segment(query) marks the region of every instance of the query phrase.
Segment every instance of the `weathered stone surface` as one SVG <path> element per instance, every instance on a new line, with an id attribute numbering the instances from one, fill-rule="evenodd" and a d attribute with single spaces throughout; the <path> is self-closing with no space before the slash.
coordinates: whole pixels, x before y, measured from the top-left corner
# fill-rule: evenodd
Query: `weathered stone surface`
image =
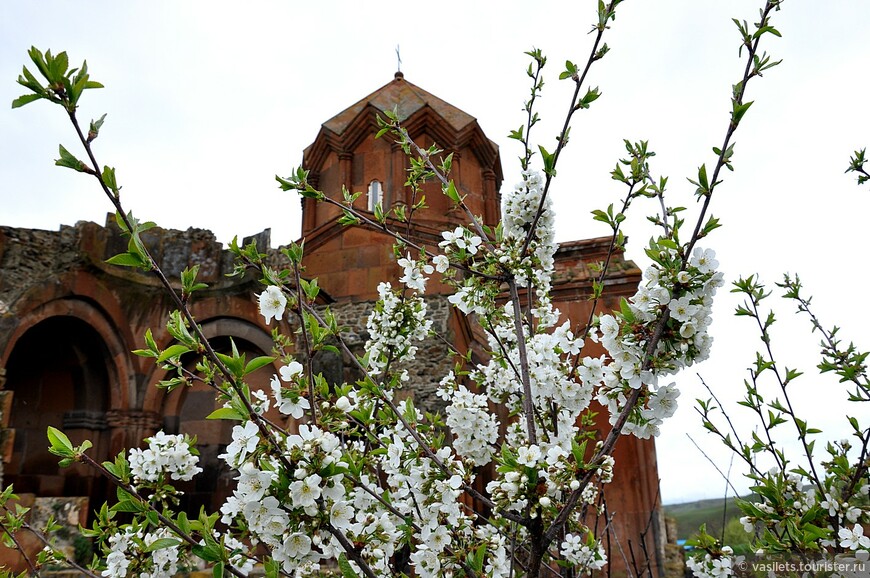
<path id="1" fill-rule="evenodd" d="M 454 361 L 444 341 L 436 337 L 429 337 L 418 344 L 418 351 L 414 360 L 405 363 L 399 367 L 408 371 L 409 381 L 414 386 L 405 394 L 412 397 L 417 407 L 424 411 L 434 411 L 443 408 L 444 402 L 435 396 L 435 392 L 441 379 L 452 369 Z M 330 308 L 340 326 L 346 329 L 342 337 L 355 355 L 362 355 L 369 336 L 366 324 L 373 307 L 371 302 L 350 302 L 333 303 Z M 425 301 L 433 331 L 451 341 L 453 337 L 449 323 L 451 308 L 446 296 L 437 295 L 425 297 Z M 342 381 L 353 381 L 361 377 L 350 359 L 343 359 L 341 365 L 344 372 Z"/>
<path id="2" fill-rule="evenodd" d="M 0 428 L 8 428 L 14 392 L 0 389 Z M 2 388 L 2 380 L 0 380 L 0 388 Z"/>
<path id="3" fill-rule="evenodd" d="M 44 529 L 50 517 L 61 527 L 55 534 L 55 545 L 71 559 L 75 559 L 75 543 L 79 526 L 87 523 L 88 497 L 67 497 L 45 498 L 35 496 L 31 494 L 20 494 L 17 504 L 30 508 L 24 519 L 29 525 L 38 530 Z M 14 572 L 27 571 L 27 566 L 16 551 L 0 545 L 0 566 L 5 566 Z M 30 532 L 23 530 L 15 533 L 16 539 L 32 560 L 43 547 L 43 543 Z M 15 506 L 10 502 L 7 506 L 14 511 Z"/>

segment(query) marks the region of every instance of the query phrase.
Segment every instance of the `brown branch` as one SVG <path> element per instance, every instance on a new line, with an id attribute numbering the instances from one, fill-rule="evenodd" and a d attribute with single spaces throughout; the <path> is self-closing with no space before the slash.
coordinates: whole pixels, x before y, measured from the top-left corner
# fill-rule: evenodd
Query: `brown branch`
<path id="1" fill-rule="evenodd" d="M 31 575 L 39 576 L 38 570 L 18 540 L 14 534 L 0 521 L 0 529 L 7 534 L 15 545 L 15 549 L 19 551 L 30 571 Z M 40 538 L 43 543 L 48 544 L 37 532 L 30 530 Z M 26 524 L 22 522 L 22 527 L 26 527 Z"/>
<path id="2" fill-rule="evenodd" d="M 143 249 L 151 270 L 158 278 L 194 332 L 208 359 L 215 365 L 238 396 L 248 413 L 249 417 L 257 426 L 261 434 L 277 450 L 280 446 L 267 426 L 266 422 L 254 409 L 251 403 L 243 393 L 242 388 L 228 368 L 222 363 L 190 311 L 185 302 L 177 293 L 147 248 L 143 244 Z M 84 148 L 95 169 L 92 174 L 98 181 L 104 192 L 109 198 L 131 235 L 135 229 L 128 216 L 124 211 L 118 196 L 114 195 L 106 184 L 99 170 L 97 161 L 91 147 L 91 143 L 84 135 L 80 127 L 74 110 L 68 112 L 69 117 Z M 278 458 L 288 470 L 292 469 L 283 452 L 278 452 Z"/>
<path id="3" fill-rule="evenodd" d="M 137 500 L 142 505 L 155 514 L 161 524 L 169 529 L 185 542 L 192 546 L 200 546 L 200 542 L 192 536 L 181 529 L 174 521 L 167 517 L 148 499 L 140 495 L 134 486 L 119 479 L 110 472 L 101 464 L 97 462 L 84 453 L 77 454 L 78 460 L 95 469 Z M 240 578 L 245 578 L 245 574 L 240 571 L 228 563 L 224 563 L 225 570 Z"/>

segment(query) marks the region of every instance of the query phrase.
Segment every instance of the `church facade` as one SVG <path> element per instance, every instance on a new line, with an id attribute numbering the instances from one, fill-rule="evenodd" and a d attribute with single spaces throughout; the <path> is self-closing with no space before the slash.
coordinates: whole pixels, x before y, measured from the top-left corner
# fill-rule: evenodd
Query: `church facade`
<path id="1" fill-rule="evenodd" d="M 127 246 L 116 226 L 82 222 L 53 232 L 0 226 L 0 409 L 2 416 L 3 485 L 13 483 L 17 492 L 45 496 L 85 496 L 97 504 L 112 494 L 105 481 L 79 466 L 62 470 L 46 448 L 45 430 L 50 425 L 63 429 L 76 444 L 90 438 L 93 458 L 104 460 L 159 430 L 197 435 L 204 473 L 185 490 L 189 507 L 217 507 L 232 490 L 233 476 L 217 458 L 229 442 L 232 423 L 205 419 L 216 407 L 213 393 L 201 385 L 166 393 L 155 385 L 167 375 L 150 360 L 129 353 L 142 347 L 145 330 L 150 328 L 159 347 L 172 344 L 165 327 L 172 305 L 151 275 L 104 263 Z M 302 158 L 313 185 L 332 198 L 341 198 L 342 188 L 363 193 L 355 202 L 364 212 L 380 201 L 385 208 L 413 202 L 405 184 L 408 161 L 400 146 L 387 137 L 376 139 L 378 113 L 396 109 L 411 137 L 424 148 L 434 143 L 454 156 L 451 177 L 473 212 L 491 226 L 499 222 L 502 173 L 499 150 L 470 115 L 409 82 L 398 72 L 392 81 L 325 122 Z M 380 281 L 399 278 L 390 236 L 336 223 L 338 208 L 303 198 L 301 237 L 305 242 L 305 276 L 319 278 L 322 300 L 348 330 L 345 336 L 352 351 L 360 352 L 367 338 L 365 323 Z M 249 356 L 269 354 L 271 347 L 270 329 L 257 312 L 256 295 L 262 288 L 253 277 L 228 277 L 233 259 L 207 230 L 172 231 L 155 228 L 144 233 L 142 238 L 169 277 L 177 280 L 183 268 L 199 264 L 201 279 L 210 286 L 192 302 L 192 312 L 218 349 L 229 347 L 230 339 Z M 654 441 L 625 437 L 616 445 L 616 478 L 605 491 L 616 537 L 648 552 L 660 552 L 663 544 Z M 609 248 L 609 238 L 563 242 L 557 251 L 553 303 L 568 319 L 583 320 L 589 317 L 594 263 L 602 262 Z M 432 280 L 426 292 L 436 331 L 447 336 L 457 351 L 472 351 L 472 359 L 483 359 L 485 339 L 476 324 L 447 303 L 449 288 Z M 446 347 L 433 338 L 419 348 L 425 353 L 409 368 L 415 405 L 438 409 L 434 392 L 439 379 L 454 363 Z M 425 191 L 428 208 L 418 213 L 408 235 L 431 247 L 441 240 L 440 232 L 466 222 L 433 182 Z M 634 294 L 641 272 L 618 254 L 611 264 L 601 310 L 616 308 L 619 298 Z M 329 381 L 354 380 L 352 365 L 337 355 L 323 355 L 313 361 Z M 270 246 L 268 229 L 253 238 L 277 267 L 284 257 Z M 253 376 L 251 386 L 265 388 L 277 367 L 264 367 Z M 622 567 L 618 554 L 614 551 L 609 558 Z M 293 330 L 285 319 L 283 330 Z"/>

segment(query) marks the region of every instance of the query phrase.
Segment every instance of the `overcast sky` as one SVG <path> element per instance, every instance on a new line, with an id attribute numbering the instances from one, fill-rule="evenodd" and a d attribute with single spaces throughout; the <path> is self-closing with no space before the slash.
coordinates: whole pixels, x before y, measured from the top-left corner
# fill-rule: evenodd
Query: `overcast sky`
<path id="1" fill-rule="evenodd" d="M 393 78 L 399 44 L 405 78 L 476 117 L 486 134 L 501 146 L 506 188 L 517 182 L 519 146 L 505 136 L 522 123 L 521 106 L 528 93 L 525 50 L 538 46 L 550 58 L 537 138 L 551 150 L 572 87 L 556 80 L 565 60 L 585 61 L 592 39 L 587 33 L 595 16 L 595 1 L 406 4 L 382 2 L 196 2 L 3 1 L 0 15 L 0 225 L 52 229 L 81 220 L 104 221 L 109 204 L 88 178 L 54 166 L 58 142 L 79 153 L 63 111 L 39 102 L 13 112 L 8 103 L 24 92 L 15 82 L 30 46 L 67 51 L 73 64 L 86 58 L 93 77 L 107 88 L 86 93 L 80 112 L 82 120 L 109 114 L 95 147 L 100 163 L 115 166 L 126 208 L 167 228 L 210 227 L 223 242 L 271 227 L 274 245 L 299 237 L 299 201 L 275 187 L 274 174 L 290 174 L 323 122 Z M 865 0 L 787 0 L 773 22 L 784 38 L 765 37 L 764 48 L 784 63 L 750 84 L 747 99 L 755 100 L 735 138 L 734 173 L 726 173 L 711 208 L 725 225 L 709 238 L 729 281 L 741 274 L 759 273 L 772 285 L 786 271 L 800 273 L 824 323 L 843 325 L 842 336 L 870 349 L 866 297 L 869 188 L 857 189 L 852 176 L 843 174 L 852 151 L 870 144 L 868 79 L 870 3 Z M 560 241 L 599 236 L 608 232 L 585 215 L 620 199 L 623 192 L 607 175 L 623 151 L 622 138 L 650 140 L 653 173 L 670 176 L 670 204 L 695 208 L 687 181 L 701 163 L 714 164 L 711 147 L 720 145 L 727 127 L 731 84 L 738 80 L 743 68 L 733 18 L 756 19 L 761 0 L 649 0 L 625 2 L 605 39 L 612 52 L 594 67 L 588 82 L 604 95 L 578 116 L 553 190 Z M 735 297 L 724 291 L 714 311 L 714 357 L 681 377 L 681 408 L 658 440 L 659 474 L 665 503 L 723 496 L 725 483 L 686 437 L 687 432 L 727 471 L 729 456 L 700 426 L 691 400 L 705 395 L 694 372 L 699 372 L 729 406 L 737 424 L 748 433 L 751 423 L 734 406 L 758 341 L 748 321 L 732 319 Z M 844 412 L 863 413 L 836 401 L 846 396 L 835 380 L 807 376 L 794 383 L 794 395 L 809 421 L 839 439 L 847 433 L 840 424 Z M 819 341 L 788 304 L 780 304 L 775 343 L 777 354 L 787 365 L 812 371 Z M 630 257 L 644 267 L 643 242 L 651 233 L 642 216 L 655 208 L 638 203 L 628 224 Z M 731 477 L 739 489 L 747 488 L 736 462 Z"/>

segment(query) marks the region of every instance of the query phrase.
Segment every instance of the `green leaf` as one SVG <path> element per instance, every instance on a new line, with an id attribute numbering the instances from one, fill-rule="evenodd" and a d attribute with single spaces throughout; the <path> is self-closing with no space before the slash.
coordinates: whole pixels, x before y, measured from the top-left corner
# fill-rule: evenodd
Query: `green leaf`
<path id="1" fill-rule="evenodd" d="M 474 555 L 471 561 L 471 565 L 474 570 L 478 572 L 482 572 L 486 551 L 486 544 L 483 544 L 475 550 Z"/>
<path id="2" fill-rule="evenodd" d="M 612 179 L 622 182 L 628 182 L 621 167 L 618 163 L 615 168 L 611 173 Z"/>
<path id="3" fill-rule="evenodd" d="M 539 150 L 541 154 L 544 165 L 544 173 L 550 176 L 555 176 L 555 156 L 553 153 L 549 153 L 542 145 L 539 145 Z"/>
<path id="4" fill-rule="evenodd" d="M 447 197 L 457 204 L 461 204 L 461 199 L 459 194 L 455 187 L 454 181 L 450 180 L 444 191 Z"/>
<path id="5" fill-rule="evenodd" d="M 590 212 L 594 215 L 593 220 L 602 222 L 607 224 L 611 224 L 611 220 L 608 214 L 602 210 L 597 209 Z"/>
<path id="6" fill-rule="evenodd" d="M 445 175 L 449 174 L 452 168 L 453 154 L 454 153 L 450 153 L 442 162 L 440 167 L 442 171 Z"/>
<path id="7" fill-rule="evenodd" d="M 217 562 L 213 569 L 213 578 L 222 578 L 224 575 L 224 562 Z"/>
<path id="8" fill-rule="evenodd" d="M 161 353 L 157 359 L 157 362 L 160 363 L 172 358 L 179 356 L 190 351 L 190 348 L 184 345 L 180 344 L 174 344 L 166 349 Z"/>
<path id="9" fill-rule="evenodd" d="M 736 102 L 733 104 L 732 121 L 734 125 L 737 125 L 750 107 L 753 103 L 753 101 L 743 104 L 739 104 Z"/>
<path id="10" fill-rule="evenodd" d="M 28 95 L 23 95 L 13 100 L 12 105 L 12 109 L 18 108 L 35 101 L 44 98 L 42 94 L 30 94 Z"/>
<path id="11" fill-rule="evenodd" d="M 711 215 L 704 227 L 702 232 L 704 236 L 708 234 L 717 228 L 721 226 L 719 219 L 714 217 Z"/>
<path id="12" fill-rule="evenodd" d="M 698 173 L 699 183 L 702 188 L 705 192 L 709 190 L 708 176 L 707 178 L 706 167 L 703 163 L 700 168 Z"/>
<path id="13" fill-rule="evenodd" d="M 186 534 L 190 534 L 191 530 L 190 523 L 186 513 L 182 511 L 178 513 L 176 523 L 181 530 Z"/>
<path id="14" fill-rule="evenodd" d="M 42 75 L 48 80 L 51 81 L 49 70 L 46 64 L 46 60 L 51 54 L 49 49 L 44 57 L 42 52 L 33 45 L 28 52 L 31 59 L 37 67 Z"/>
<path id="15" fill-rule="evenodd" d="M 130 499 L 122 500 L 113 505 L 110 509 L 111 511 L 116 512 L 138 513 L 144 511 L 144 506 L 137 501 Z"/>
<path id="16" fill-rule="evenodd" d="M 99 132 L 105 120 L 106 114 L 103 114 L 99 119 L 91 121 L 88 134 L 88 142 L 94 140 L 99 134 Z"/>
<path id="17" fill-rule="evenodd" d="M 64 457 L 72 457 L 74 454 L 73 446 L 67 436 L 61 431 L 51 426 L 48 426 L 47 431 L 47 436 L 50 443 L 49 451 L 56 455 Z"/>
<path id="18" fill-rule="evenodd" d="M 145 333 L 144 337 L 146 345 L 150 350 L 154 351 L 158 351 L 155 340 L 153 339 L 153 335 L 149 327 Z"/>
<path id="19" fill-rule="evenodd" d="M 46 53 L 46 59 L 49 65 L 49 68 L 52 73 L 52 80 L 56 82 L 66 75 L 69 67 L 68 57 L 67 52 L 63 51 L 51 59 L 48 57 L 48 53 Z"/>
<path id="20" fill-rule="evenodd" d="M 586 440 L 583 441 L 581 445 L 577 443 L 576 439 L 572 439 L 572 454 L 575 460 L 575 463 L 579 466 L 584 464 L 584 459 L 586 447 Z"/>
<path id="21" fill-rule="evenodd" d="M 264 564 L 264 568 L 265 578 L 278 578 L 279 574 L 279 563 L 272 558 L 268 558 Z"/>
<path id="22" fill-rule="evenodd" d="M 245 368 L 244 372 L 246 375 L 255 371 L 272 363 L 275 359 L 275 357 L 267 356 L 261 356 L 255 358 L 248 362 Z"/>
<path id="23" fill-rule="evenodd" d="M 290 259 L 292 263 L 297 264 L 301 263 L 304 251 L 304 240 L 298 244 L 292 241 L 289 246 L 285 247 L 284 254 Z"/>
<path id="24" fill-rule="evenodd" d="M 147 522 L 152 526 L 156 527 L 160 525 L 160 519 L 157 512 L 153 510 L 146 508 L 145 513 L 145 517 Z"/>
<path id="25" fill-rule="evenodd" d="M 578 73 L 578 67 L 574 63 L 569 60 L 567 60 L 565 64 L 565 70 L 559 74 L 559 80 L 575 77 Z"/>
<path id="26" fill-rule="evenodd" d="M 772 26 L 763 26 L 756 31 L 752 36 L 753 40 L 768 32 L 778 37 L 781 37 L 781 33 Z"/>
<path id="27" fill-rule="evenodd" d="M 381 202 L 377 202 L 374 207 L 374 216 L 376 221 L 380 223 L 385 223 L 385 217 L 383 209 Z"/>
<path id="28" fill-rule="evenodd" d="M 626 321 L 630 323 L 635 320 L 635 316 L 629 305 L 628 301 L 624 298 L 620 298 L 620 312 L 622 316 Z"/>
<path id="29" fill-rule="evenodd" d="M 213 545 L 205 546 L 197 545 L 191 546 L 191 552 L 198 557 L 207 562 L 218 562 L 222 560 L 220 548 Z"/>
<path id="30" fill-rule="evenodd" d="M 224 407 L 212 411 L 213 412 L 206 417 L 206 419 L 213 419 L 232 420 L 239 421 L 245 418 L 238 411 L 232 408 Z"/>
<path id="31" fill-rule="evenodd" d="M 237 351 L 233 351 L 233 356 L 219 353 L 216 354 L 218 358 L 234 376 L 240 378 L 244 376 L 245 360 L 244 355 L 239 356 Z M 231 343 L 235 349 L 235 346 L 231 340 Z"/>
<path id="32" fill-rule="evenodd" d="M 809 543 L 815 542 L 820 539 L 827 538 L 831 535 L 831 530 L 824 529 L 812 524 L 803 524 L 802 528 L 804 532 L 804 539 Z"/>
<path id="33" fill-rule="evenodd" d="M 337 219 L 338 223 L 344 226 L 354 225 L 358 225 L 362 222 L 347 209 L 343 209 L 343 215 Z"/>
<path id="34" fill-rule="evenodd" d="M 354 571 L 347 558 L 345 553 L 341 553 L 338 560 L 339 567 L 341 571 L 344 578 L 359 578 L 358 574 Z"/>
<path id="35" fill-rule="evenodd" d="M 598 99 L 601 95 L 601 94 L 597 86 L 596 88 L 590 88 L 582 99 L 578 104 L 578 108 L 588 109 L 591 103 Z"/>
<path id="36" fill-rule="evenodd" d="M 105 263 L 113 265 L 135 267 L 144 267 L 147 265 L 138 254 L 126 252 L 118 254 L 106 260 Z"/>
<path id="37" fill-rule="evenodd" d="M 102 179 L 106 186 L 117 196 L 119 189 L 116 179 L 115 173 L 115 169 L 108 166 L 104 166 L 102 174 Z"/>
<path id="38" fill-rule="evenodd" d="M 68 151 L 63 145 L 59 145 L 59 150 L 60 158 L 55 161 L 55 165 L 73 169 L 79 172 L 90 172 L 90 170 L 87 166 Z"/>
<path id="39" fill-rule="evenodd" d="M 179 540 L 174 538 L 160 538 L 149 544 L 146 548 L 141 551 L 148 553 L 156 551 L 162 549 L 177 546 L 183 543 Z"/>
<path id="40" fill-rule="evenodd" d="M 300 280 L 301 287 L 309 301 L 313 302 L 316 298 L 320 291 L 317 278 L 315 278 L 310 281 L 303 279 Z"/>

